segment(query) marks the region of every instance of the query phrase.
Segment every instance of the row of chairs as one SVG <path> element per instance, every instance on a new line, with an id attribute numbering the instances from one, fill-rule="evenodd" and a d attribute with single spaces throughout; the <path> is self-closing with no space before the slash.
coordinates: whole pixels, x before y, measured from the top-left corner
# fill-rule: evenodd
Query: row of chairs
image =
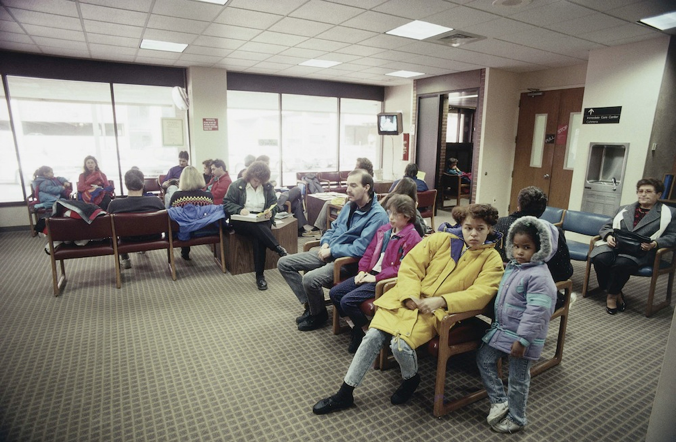
<path id="1" fill-rule="evenodd" d="M 486 391 L 481 389 L 451 401 L 446 400 L 445 389 L 448 360 L 453 356 L 474 351 L 479 347 L 481 340 L 494 316 L 494 298 L 484 309 L 450 314 L 444 317 L 440 324 L 438 335 L 425 345 L 429 354 L 437 359 L 437 364 L 433 414 L 439 417 L 486 397 Z M 560 319 L 556 348 L 553 356 L 545 361 L 535 364 L 531 370 L 531 375 L 535 376 L 561 363 L 565 340 L 572 287 L 572 282 L 568 280 L 556 284 L 558 290 L 564 291 L 566 301 L 565 305 L 555 311 L 550 320 Z M 374 301 L 396 285 L 397 277 L 377 282 L 374 299 L 370 299 L 361 304 L 361 309 L 366 316 L 371 317 L 375 314 Z M 334 260 L 334 285 L 342 282 L 341 271 L 343 266 L 355 264 L 360 260 L 349 256 Z M 391 368 L 395 363 L 390 356 L 390 349 L 385 345 L 374 364 L 376 369 L 385 370 Z M 334 306 L 332 316 L 332 331 L 336 336 L 349 328 Z M 304 246 L 304 252 L 320 245 L 320 241 L 309 241 Z M 501 371 L 499 364 L 497 369 Z"/>
<path id="2" fill-rule="evenodd" d="M 223 233 L 220 222 L 216 222 L 216 233 L 183 241 L 173 238 L 179 230 L 179 225 L 170 218 L 166 209 L 157 212 L 108 214 L 96 218 L 89 224 L 82 220 L 67 218 L 48 218 L 46 221 L 51 262 L 54 295 L 58 296 L 66 281 L 66 275 L 64 261 L 70 259 L 113 255 L 115 263 L 116 287 L 121 288 L 120 254 L 165 249 L 167 253 L 168 266 L 173 280 L 176 280 L 176 273 L 173 249 L 177 247 L 196 246 L 206 244 L 213 245 L 214 259 L 223 272 L 226 272 L 223 242 Z M 160 236 L 160 239 L 136 242 L 123 239 L 137 236 Z M 86 240 L 90 241 L 81 247 L 73 242 Z M 60 264 L 61 274 L 57 273 L 57 260 Z M 55 247 L 55 241 L 61 242 Z"/>
<path id="3" fill-rule="evenodd" d="M 590 292 L 589 288 L 591 269 L 591 260 L 589 256 L 593 249 L 596 242 L 602 238 L 598 234 L 603 225 L 610 221 L 612 217 L 606 215 L 580 211 L 567 210 L 551 207 L 547 207 L 541 218 L 561 227 L 564 231 L 589 236 L 589 243 L 567 239 L 567 244 L 571 259 L 586 262 L 585 273 L 582 292 L 582 296 L 586 297 Z M 645 316 L 649 317 L 658 311 L 670 305 L 675 274 L 675 248 L 661 248 L 656 251 L 654 263 L 640 268 L 634 276 L 650 278 L 649 290 L 645 312 Z M 665 300 L 657 304 L 654 303 L 655 289 L 659 277 L 667 274 L 668 278 L 666 296 Z"/>

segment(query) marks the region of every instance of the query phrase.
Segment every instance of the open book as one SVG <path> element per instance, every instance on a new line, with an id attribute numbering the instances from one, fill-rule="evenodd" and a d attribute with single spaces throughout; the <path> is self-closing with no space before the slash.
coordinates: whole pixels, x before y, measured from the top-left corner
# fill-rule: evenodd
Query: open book
<path id="1" fill-rule="evenodd" d="M 230 219 L 236 221 L 252 222 L 256 222 L 269 221 L 265 218 L 265 214 L 261 212 L 257 214 L 251 213 L 247 215 L 242 215 L 236 214 L 230 215 Z"/>

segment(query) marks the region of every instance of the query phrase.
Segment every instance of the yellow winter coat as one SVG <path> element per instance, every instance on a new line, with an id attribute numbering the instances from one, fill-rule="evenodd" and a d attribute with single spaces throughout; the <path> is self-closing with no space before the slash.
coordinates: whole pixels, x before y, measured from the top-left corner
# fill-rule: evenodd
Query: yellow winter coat
<path id="1" fill-rule="evenodd" d="M 414 247 L 403 260 L 398 273 L 397 284 L 373 304 L 378 308 L 370 326 L 401 338 L 414 349 L 427 342 L 437 334 L 438 322 L 448 313 L 461 312 L 484 308 L 496 294 L 503 272 L 503 264 L 499 254 L 494 248 L 494 243 L 486 244 L 478 248 L 468 249 L 460 256 L 463 240 L 453 233 L 438 232 L 425 239 Z M 441 308 L 430 314 L 421 314 L 417 309 L 409 310 L 402 303 L 411 297 L 422 298 L 441 296 L 447 301 L 447 310 Z"/>

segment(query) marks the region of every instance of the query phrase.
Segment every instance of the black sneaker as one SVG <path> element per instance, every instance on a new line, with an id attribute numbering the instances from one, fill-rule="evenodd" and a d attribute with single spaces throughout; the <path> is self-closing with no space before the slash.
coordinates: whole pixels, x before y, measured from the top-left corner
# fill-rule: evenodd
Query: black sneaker
<path id="1" fill-rule="evenodd" d="M 332 396 L 321 400 L 316 403 L 313 408 L 313 413 L 319 415 L 327 414 L 336 411 L 342 410 L 348 408 L 352 406 L 354 402 L 353 396 L 350 396 L 350 399 L 344 400 L 339 400 L 334 397 L 336 396 Z"/>
<path id="2" fill-rule="evenodd" d="M 414 393 L 418 387 L 420 382 L 420 376 L 418 373 L 413 377 L 403 381 L 401 385 L 391 397 L 391 403 L 395 405 L 403 404 L 409 400 Z"/>
<path id="3" fill-rule="evenodd" d="M 288 252 L 280 245 L 278 245 L 275 250 L 279 257 L 283 257 L 288 255 Z"/>
<path id="4" fill-rule="evenodd" d="M 305 303 L 304 306 L 305 309 L 302 315 L 298 316 L 296 319 L 296 323 L 299 324 L 309 317 L 310 315 L 310 313 L 309 308 L 307 303 Z"/>
<path id="5" fill-rule="evenodd" d="M 328 314 L 325 309 L 323 312 L 316 315 L 310 314 L 308 318 L 304 319 L 301 323 L 298 324 L 298 331 L 311 331 L 325 326 L 327 322 L 328 318 Z"/>

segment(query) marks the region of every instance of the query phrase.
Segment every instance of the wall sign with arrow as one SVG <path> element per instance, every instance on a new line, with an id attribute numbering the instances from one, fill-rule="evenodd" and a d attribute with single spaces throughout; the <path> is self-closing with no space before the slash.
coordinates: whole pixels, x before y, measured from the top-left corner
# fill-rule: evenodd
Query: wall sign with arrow
<path id="1" fill-rule="evenodd" d="M 622 106 L 618 106 L 614 107 L 593 107 L 584 109 L 583 120 L 583 124 L 618 124 L 620 120 Z"/>

